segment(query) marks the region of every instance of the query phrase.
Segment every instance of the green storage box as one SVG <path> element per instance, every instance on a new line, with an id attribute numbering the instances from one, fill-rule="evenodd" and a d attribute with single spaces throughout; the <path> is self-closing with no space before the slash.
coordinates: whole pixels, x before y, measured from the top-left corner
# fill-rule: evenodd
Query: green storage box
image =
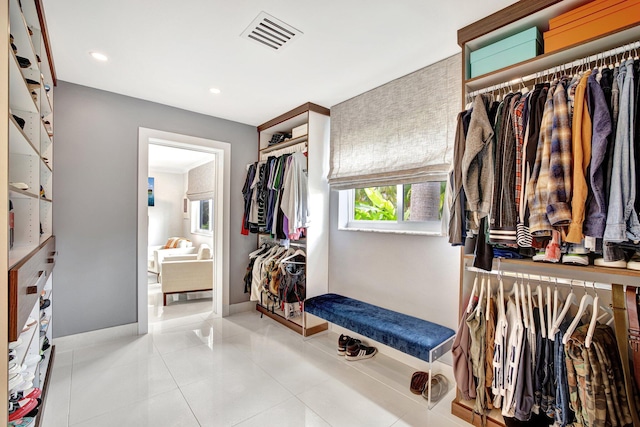
<path id="1" fill-rule="evenodd" d="M 533 58 L 543 52 L 543 47 L 542 36 L 537 27 L 533 27 L 471 52 L 470 55 L 470 73 L 469 78 L 473 78 L 517 63 Z"/>

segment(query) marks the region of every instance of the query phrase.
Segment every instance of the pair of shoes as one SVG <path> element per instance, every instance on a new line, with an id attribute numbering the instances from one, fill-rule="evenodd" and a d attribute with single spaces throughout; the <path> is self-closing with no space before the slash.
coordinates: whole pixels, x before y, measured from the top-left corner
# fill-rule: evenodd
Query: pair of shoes
<path id="1" fill-rule="evenodd" d="M 429 373 L 422 371 L 418 371 L 413 373 L 411 380 L 410 387 L 410 391 L 414 394 L 419 395 L 423 392 L 426 387 L 427 383 L 429 379 Z"/>
<path id="2" fill-rule="evenodd" d="M 433 376 L 430 382 L 431 386 L 431 402 L 437 402 L 448 392 L 449 388 L 449 382 L 446 377 L 442 374 L 437 374 Z M 429 388 L 425 387 L 421 394 L 425 399 L 429 400 Z"/>
<path id="3" fill-rule="evenodd" d="M 26 416 L 30 413 L 40 405 L 40 399 L 31 398 L 27 398 L 19 402 L 17 409 L 10 413 L 8 419 L 10 421 L 15 421 L 22 418 Z"/>
<path id="4" fill-rule="evenodd" d="M 40 310 L 44 310 L 45 308 L 49 307 L 51 303 L 50 299 L 42 299 L 40 305 Z M 41 185 L 41 194 L 44 193 L 44 192 Z"/>
<path id="5" fill-rule="evenodd" d="M 367 359 L 373 357 L 377 352 L 377 348 L 363 344 L 361 340 L 347 336 L 348 335 L 341 334 L 338 341 L 338 355 L 344 355 L 346 360 L 353 361 Z"/>

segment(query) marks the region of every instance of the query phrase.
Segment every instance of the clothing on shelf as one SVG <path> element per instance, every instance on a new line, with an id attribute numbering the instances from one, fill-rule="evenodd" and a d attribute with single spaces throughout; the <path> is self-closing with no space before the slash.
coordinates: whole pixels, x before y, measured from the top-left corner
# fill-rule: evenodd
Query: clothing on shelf
<path id="1" fill-rule="evenodd" d="M 257 233 L 269 234 L 279 239 L 287 239 L 298 240 L 304 237 L 308 221 L 308 194 L 307 159 L 304 153 L 298 152 L 283 154 L 277 157 L 272 156 L 248 166 L 245 183 L 243 187 L 244 208 L 241 234 Z"/>
<path id="2" fill-rule="evenodd" d="M 466 110 L 458 114 L 454 153 L 454 166 L 448 178 L 450 199 L 449 241 L 453 245 L 464 245 L 467 238 L 475 237 L 477 266 L 491 268 L 487 258 L 498 256 L 512 257 L 509 252 L 544 262 L 562 262 L 583 265 L 589 265 L 588 253 L 594 253 L 608 261 L 628 260 L 636 250 L 640 253 L 640 230 L 638 186 L 640 182 L 640 141 L 637 137 L 640 133 L 640 59 L 635 56 L 638 42 L 625 48 L 623 61 L 611 53 L 610 62 L 602 55 L 590 70 L 585 61 L 567 70 L 552 69 L 547 82 L 540 74 L 533 77 L 533 88 L 516 91 L 501 86 L 497 92 L 478 93 Z M 493 255 L 487 245 L 500 250 Z"/>
<path id="3" fill-rule="evenodd" d="M 601 303 L 596 289 L 586 288 L 574 318 L 569 308 L 578 306 L 573 287 L 565 302 L 560 299 L 556 283 L 555 287 L 539 284 L 534 289 L 529 282 L 518 277 L 508 290 L 500 274 L 492 286 L 491 274 L 483 274 L 479 286 L 477 273 L 466 310 L 462 317 L 453 351 L 454 361 L 454 375 L 463 399 L 475 399 L 473 411 L 485 418 L 491 408 L 500 409 L 507 425 L 532 425 L 583 426 L 628 425 L 632 423 L 630 399 L 637 403 L 638 393 L 628 396 L 615 334 L 610 325 L 613 321 L 613 311 Z M 490 383 L 487 377 L 490 371 L 492 377 Z M 490 358 L 491 370 L 486 369 Z M 494 307 L 496 315 L 490 315 Z"/>

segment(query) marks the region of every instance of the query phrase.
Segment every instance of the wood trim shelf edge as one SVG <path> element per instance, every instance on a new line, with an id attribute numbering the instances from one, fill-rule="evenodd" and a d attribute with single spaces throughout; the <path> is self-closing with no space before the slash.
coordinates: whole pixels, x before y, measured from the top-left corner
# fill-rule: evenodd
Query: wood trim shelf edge
<path id="1" fill-rule="evenodd" d="M 51 348 L 51 352 L 48 365 L 47 372 L 45 376 L 44 384 L 41 395 L 42 403 L 37 416 L 36 420 L 35 427 L 40 427 L 46 405 L 48 391 L 51 380 L 52 371 L 54 363 L 55 357 L 55 344 Z"/>
<path id="2" fill-rule="evenodd" d="M 451 404 L 451 414 L 477 427 L 483 427 L 481 414 L 474 414 L 473 409 L 460 402 L 457 400 L 453 400 Z M 500 422 L 493 418 L 487 416 L 485 427 L 505 427 L 505 424 Z"/>
<path id="3" fill-rule="evenodd" d="M 258 303 L 256 303 L 256 310 L 261 313 L 274 320 L 297 333 L 305 337 L 307 337 L 326 330 L 328 329 L 328 323 L 325 322 L 315 326 L 308 328 L 304 328 L 300 325 L 294 322 L 288 320 L 281 316 L 277 314 L 272 312 Z"/>
<path id="4" fill-rule="evenodd" d="M 258 133 L 259 133 L 269 128 L 306 112 L 312 111 L 321 114 L 325 115 L 330 116 L 330 111 L 329 109 L 313 103 L 308 102 L 267 122 L 260 125 L 257 128 Z"/>
<path id="5" fill-rule="evenodd" d="M 52 78 L 54 86 L 57 86 L 57 76 L 53 59 L 52 50 L 50 41 L 49 34 L 43 7 L 42 0 L 34 0 L 35 2 L 37 12 L 41 30 L 44 43 L 50 68 Z"/>
<path id="6" fill-rule="evenodd" d="M 270 152 L 289 147 L 308 141 L 308 135 L 304 135 L 299 137 L 295 138 L 276 144 L 267 147 L 259 150 L 260 154 L 265 154 Z"/>
<path id="7" fill-rule="evenodd" d="M 488 16 L 458 30 L 457 35 L 458 46 L 462 46 L 470 41 L 515 22 L 555 4 L 563 0 L 537 0 L 535 1 L 519 1 Z"/>

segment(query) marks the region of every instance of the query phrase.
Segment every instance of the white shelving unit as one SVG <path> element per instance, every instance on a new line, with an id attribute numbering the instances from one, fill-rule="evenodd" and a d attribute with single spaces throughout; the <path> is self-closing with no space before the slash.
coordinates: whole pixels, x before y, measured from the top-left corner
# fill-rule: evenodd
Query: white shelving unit
<path id="1" fill-rule="evenodd" d="M 466 104 L 468 94 L 494 85 L 512 81 L 519 82 L 520 78 L 609 50 L 640 39 L 640 26 L 629 26 L 600 36 L 596 36 L 577 44 L 549 53 L 473 78 L 469 78 L 468 65 L 470 52 L 478 48 L 526 28 L 537 26 L 540 31 L 546 30 L 550 19 L 588 2 L 584 0 L 542 0 L 537 2 L 519 2 L 458 31 L 458 42 L 462 49 L 463 72 L 462 105 Z M 508 275 L 520 274 L 530 276 L 532 280 L 550 278 L 632 286 L 638 286 L 640 275 L 638 271 L 591 266 L 575 266 L 559 264 L 536 263 L 531 260 L 518 260 L 502 259 L 494 261 L 494 269 Z M 460 305 L 458 310 L 462 313 L 470 296 L 474 277 L 476 273 L 472 271 L 472 256 L 465 256 L 461 249 Z M 452 413 L 462 419 L 479 427 L 483 422 L 480 416 L 473 416 L 474 401 L 464 401 L 459 393 L 452 405 Z M 493 409 L 486 418 L 486 427 L 504 427 L 504 420 L 499 411 Z"/>
<path id="2" fill-rule="evenodd" d="M 46 392 L 55 350 L 49 343 L 43 352 L 43 344 L 52 342 L 52 323 L 53 271 L 56 253 L 53 232 L 53 95 L 55 83 L 55 71 L 51 59 L 41 0 L 9 0 L 9 29 L 15 48 L 8 46 L 8 173 L 8 203 L 12 208 L 9 214 L 13 216 L 13 230 L 9 226 L 9 231 L 8 254 L 9 341 L 20 339 L 21 343 L 16 349 L 14 360 L 27 368 L 23 372 L 26 377 L 33 377 L 33 386 L 43 389 L 42 400 L 46 400 Z M 43 411 L 42 405 L 36 418 L 36 427 L 40 424 Z M 42 300 L 50 300 L 44 310 L 40 309 Z"/>
<path id="3" fill-rule="evenodd" d="M 328 246 L 329 224 L 329 189 L 327 177 L 329 166 L 329 133 L 330 113 L 328 109 L 311 103 L 307 103 L 276 118 L 258 127 L 259 139 L 259 160 L 265 160 L 270 156 L 278 156 L 289 150 L 307 152 L 308 188 L 308 204 L 312 221 L 307 230 L 306 239 L 295 243 L 306 248 L 306 294 L 307 298 L 328 292 Z M 321 319 L 309 317 L 295 317 L 287 319 L 282 311 L 275 307 L 257 302 L 257 310 L 301 334 L 307 336 L 327 329 L 327 323 Z M 309 127 L 307 134 L 271 146 L 267 145 L 275 133 L 291 133 L 292 129 L 305 124 Z"/>

